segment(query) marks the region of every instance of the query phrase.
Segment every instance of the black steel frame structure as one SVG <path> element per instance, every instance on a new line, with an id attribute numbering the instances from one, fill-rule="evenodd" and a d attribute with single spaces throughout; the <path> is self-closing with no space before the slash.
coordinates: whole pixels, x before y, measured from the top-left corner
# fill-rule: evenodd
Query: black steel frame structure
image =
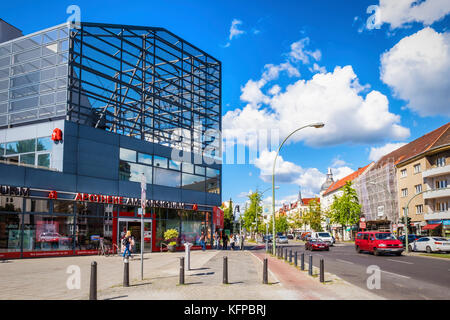
<path id="1" fill-rule="evenodd" d="M 165 29 L 161 28 L 91 23 L 84 22 L 77 28 L 71 29 L 69 41 L 69 59 L 67 120 L 85 124 L 112 132 L 195 153 L 201 153 L 207 146 L 215 143 L 220 151 L 221 146 L 216 134 L 221 132 L 221 62 Z"/>

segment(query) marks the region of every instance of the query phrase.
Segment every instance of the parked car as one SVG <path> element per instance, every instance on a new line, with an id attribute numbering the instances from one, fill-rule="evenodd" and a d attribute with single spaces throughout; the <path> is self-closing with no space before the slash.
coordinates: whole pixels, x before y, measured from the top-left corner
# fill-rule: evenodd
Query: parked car
<path id="1" fill-rule="evenodd" d="M 296 240 L 301 240 L 301 234 L 297 234 L 295 237 Z"/>
<path id="2" fill-rule="evenodd" d="M 307 241 L 306 240 L 306 239 L 309 235 L 310 237 L 311 232 L 303 232 L 301 235 L 301 240 Z"/>
<path id="3" fill-rule="evenodd" d="M 381 254 L 388 253 L 393 253 L 399 256 L 404 251 L 404 247 L 401 241 L 396 238 L 392 233 L 388 232 L 381 232 L 371 231 L 369 232 L 359 232 L 355 240 L 355 248 L 358 253 L 365 251 L 370 252 L 377 256 Z"/>
<path id="4" fill-rule="evenodd" d="M 409 243 L 408 249 L 411 251 L 426 251 L 427 253 L 436 252 L 450 252 L 450 240 L 442 237 L 423 237 L 419 239 L 410 244 Z"/>
<path id="5" fill-rule="evenodd" d="M 288 241 L 288 238 L 285 236 L 278 236 L 276 241 L 281 244 L 282 243 L 286 243 L 287 245 Z"/>
<path id="6" fill-rule="evenodd" d="M 271 243 L 273 238 L 272 235 L 266 235 L 268 236 L 264 236 L 263 239 L 264 242 L 268 241 L 268 243 Z"/>
<path id="7" fill-rule="evenodd" d="M 294 235 L 292 234 L 287 234 L 287 238 L 293 240 L 294 239 Z"/>
<path id="8" fill-rule="evenodd" d="M 333 246 L 334 242 L 334 238 L 332 236 L 329 232 L 314 232 L 311 234 L 311 238 L 316 239 L 322 240 L 324 242 L 328 243 L 328 245 Z"/>
<path id="9" fill-rule="evenodd" d="M 408 244 L 410 244 L 419 239 L 423 237 L 424 236 L 421 236 L 413 234 L 408 234 Z M 405 236 L 406 235 L 403 235 L 398 237 L 399 240 L 402 241 L 402 242 L 404 246 L 406 245 Z"/>
<path id="10" fill-rule="evenodd" d="M 310 240 L 305 243 L 305 250 L 312 250 L 310 251 L 317 250 L 324 250 L 329 251 L 329 244 L 319 239 L 311 238 Z"/>

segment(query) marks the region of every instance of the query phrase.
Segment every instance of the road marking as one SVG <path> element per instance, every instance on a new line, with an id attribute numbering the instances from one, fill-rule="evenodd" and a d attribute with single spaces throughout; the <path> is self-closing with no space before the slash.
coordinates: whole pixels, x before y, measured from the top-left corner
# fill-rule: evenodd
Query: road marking
<path id="1" fill-rule="evenodd" d="M 409 264 L 415 264 L 411 262 L 402 261 L 391 259 L 387 259 L 387 260 L 396 262 L 400 263 Z"/>
<path id="2" fill-rule="evenodd" d="M 381 270 L 382 272 L 396 276 L 402 277 L 404 278 L 411 279 L 410 277 L 401 275 L 394 273 L 389 272 L 382 270 Z"/>
<path id="3" fill-rule="evenodd" d="M 338 259 L 335 260 L 338 261 L 350 264 L 354 264 L 354 263 L 349 261 Z"/>

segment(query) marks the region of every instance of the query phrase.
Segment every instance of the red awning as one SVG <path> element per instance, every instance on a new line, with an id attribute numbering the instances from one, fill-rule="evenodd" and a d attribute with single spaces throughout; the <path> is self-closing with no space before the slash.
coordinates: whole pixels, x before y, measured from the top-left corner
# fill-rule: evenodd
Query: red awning
<path id="1" fill-rule="evenodd" d="M 423 227 L 422 230 L 432 230 L 436 228 L 442 224 L 440 223 L 438 224 L 429 224 Z"/>

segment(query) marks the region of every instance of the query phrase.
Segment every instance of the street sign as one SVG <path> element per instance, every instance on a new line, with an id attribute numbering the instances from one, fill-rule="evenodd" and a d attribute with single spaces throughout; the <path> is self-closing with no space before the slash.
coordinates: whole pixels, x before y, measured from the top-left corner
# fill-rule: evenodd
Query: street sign
<path id="1" fill-rule="evenodd" d="M 366 227 L 366 223 L 364 222 L 360 222 L 359 227 L 360 225 L 360 229 L 365 229 Z"/>
<path id="2" fill-rule="evenodd" d="M 365 222 L 366 221 L 365 217 L 361 217 L 360 220 L 360 222 Z"/>
<path id="3" fill-rule="evenodd" d="M 384 206 L 378 206 L 377 210 L 378 214 L 379 217 L 384 215 Z"/>

